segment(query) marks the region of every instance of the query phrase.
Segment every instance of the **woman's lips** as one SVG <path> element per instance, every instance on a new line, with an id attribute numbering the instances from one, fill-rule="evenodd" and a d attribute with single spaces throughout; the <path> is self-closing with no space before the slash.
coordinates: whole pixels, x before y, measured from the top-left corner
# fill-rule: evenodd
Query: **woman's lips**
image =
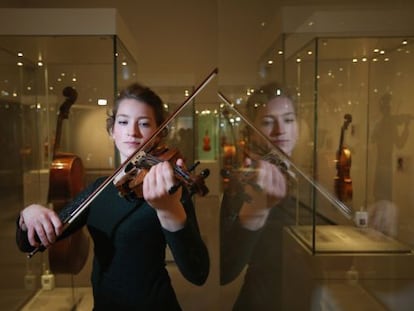
<path id="1" fill-rule="evenodd" d="M 136 148 L 141 145 L 140 144 L 139 142 L 125 142 L 125 143 L 127 146 Z"/>

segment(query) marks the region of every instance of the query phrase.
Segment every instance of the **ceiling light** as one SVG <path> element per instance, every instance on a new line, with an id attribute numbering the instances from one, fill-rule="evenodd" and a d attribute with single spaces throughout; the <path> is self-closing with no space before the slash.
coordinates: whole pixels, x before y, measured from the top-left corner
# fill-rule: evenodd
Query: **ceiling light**
<path id="1" fill-rule="evenodd" d="M 105 99 L 98 99 L 98 105 L 101 106 L 106 106 L 107 104 L 107 100 Z"/>

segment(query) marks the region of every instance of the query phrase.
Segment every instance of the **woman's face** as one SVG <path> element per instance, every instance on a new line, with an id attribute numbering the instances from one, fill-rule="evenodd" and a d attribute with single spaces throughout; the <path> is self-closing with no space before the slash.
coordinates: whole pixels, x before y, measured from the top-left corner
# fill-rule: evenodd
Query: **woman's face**
<path id="1" fill-rule="evenodd" d="M 115 116 L 115 120 L 111 135 L 120 154 L 121 161 L 123 162 L 133 154 L 154 132 L 157 128 L 155 116 L 153 108 L 145 103 L 134 99 L 123 99 L 119 104 L 118 110 Z"/>
<path id="2" fill-rule="evenodd" d="M 282 150 L 290 157 L 294 148 L 298 137 L 298 128 L 295 111 L 292 102 L 288 98 L 280 97 L 276 97 L 269 101 L 266 106 L 262 107 L 258 112 L 255 123 L 259 128 L 270 140 L 273 144 Z"/>

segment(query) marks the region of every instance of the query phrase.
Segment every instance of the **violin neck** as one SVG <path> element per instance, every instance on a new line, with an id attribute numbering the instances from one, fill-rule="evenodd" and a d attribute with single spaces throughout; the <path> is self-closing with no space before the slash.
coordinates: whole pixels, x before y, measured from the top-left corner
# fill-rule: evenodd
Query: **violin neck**
<path id="1" fill-rule="evenodd" d="M 344 135 L 344 129 L 342 126 L 341 131 L 339 143 L 338 152 L 340 153 L 343 147 Z"/>

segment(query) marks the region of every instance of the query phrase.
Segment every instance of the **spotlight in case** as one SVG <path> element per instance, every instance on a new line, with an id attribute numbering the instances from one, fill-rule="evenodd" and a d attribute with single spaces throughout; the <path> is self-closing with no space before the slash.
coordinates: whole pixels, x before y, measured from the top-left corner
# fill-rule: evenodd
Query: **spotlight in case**
<path id="1" fill-rule="evenodd" d="M 98 99 L 98 105 L 101 106 L 106 106 L 107 104 L 107 100 L 105 99 Z"/>

